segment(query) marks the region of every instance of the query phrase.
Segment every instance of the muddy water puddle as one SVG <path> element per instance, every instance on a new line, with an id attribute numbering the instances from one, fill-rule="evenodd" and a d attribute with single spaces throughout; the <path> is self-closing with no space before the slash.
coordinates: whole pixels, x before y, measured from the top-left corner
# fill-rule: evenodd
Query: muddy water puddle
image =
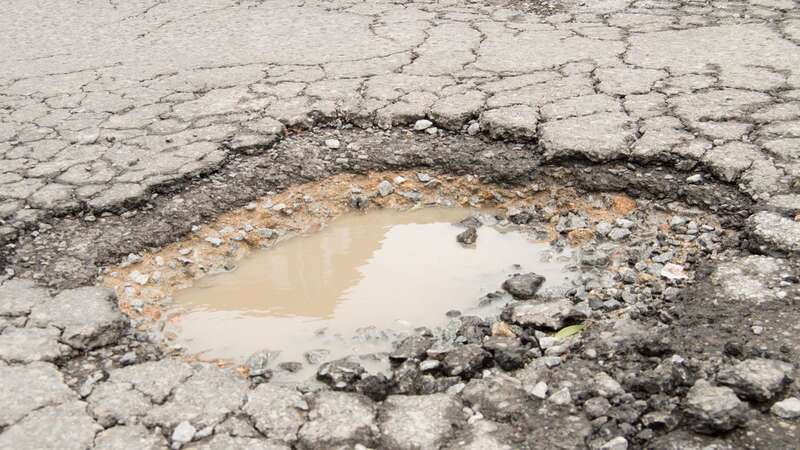
<path id="1" fill-rule="evenodd" d="M 389 339 L 380 339 L 385 330 L 404 332 L 419 326 L 438 327 L 447 324 L 447 311 L 458 310 L 465 314 L 485 314 L 499 311 L 500 305 L 479 307 L 479 297 L 496 290 L 511 273 L 534 271 L 546 277 L 545 289 L 567 283 L 566 255 L 556 255 L 551 246 L 513 228 L 490 225 L 479 227 L 477 243 L 468 246 L 458 243 L 455 237 L 466 228 L 456 223 L 476 212 L 465 208 L 434 207 L 403 212 L 389 209 L 342 215 L 321 231 L 288 239 L 270 248 L 255 251 L 240 261 L 235 271 L 201 277 L 192 287 L 174 292 L 175 305 L 183 311 L 176 326 L 177 342 L 191 353 L 242 362 L 250 355 L 261 350 L 280 351 L 277 361 L 305 361 L 306 353 L 325 348 L 323 360 L 355 354 L 389 351 Z"/>

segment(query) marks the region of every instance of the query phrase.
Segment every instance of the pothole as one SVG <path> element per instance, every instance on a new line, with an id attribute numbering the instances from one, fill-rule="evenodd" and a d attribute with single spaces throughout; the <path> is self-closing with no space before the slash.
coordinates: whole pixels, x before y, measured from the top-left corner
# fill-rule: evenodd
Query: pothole
<path id="1" fill-rule="evenodd" d="M 392 334 L 412 331 L 416 327 L 444 327 L 448 320 L 447 312 L 487 316 L 499 313 L 500 301 L 483 306 L 474 300 L 496 290 L 509 275 L 518 272 L 536 272 L 546 278 L 545 289 L 566 285 L 568 252 L 557 253 L 546 243 L 532 241 L 534 237 L 506 225 L 501 226 L 492 214 L 463 208 L 430 207 L 407 211 L 387 209 L 345 214 L 319 232 L 292 238 L 268 250 L 257 251 L 241 261 L 235 270 L 202 278 L 193 287 L 176 292 L 174 298 L 177 308 L 183 309 L 175 340 L 192 353 L 244 362 L 248 356 L 266 347 L 280 351 L 275 362 L 305 362 L 316 353 L 336 359 L 352 354 L 365 354 L 391 351 L 387 340 L 371 338 L 370 333 Z M 468 229 L 457 222 L 466 218 L 483 223 L 475 243 L 467 245 L 457 242 L 456 236 Z"/>
<path id="2" fill-rule="evenodd" d="M 490 336 L 522 338 L 521 361 L 543 351 L 556 357 L 578 341 L 554 335 L 567 326 L 626 315 L 634 305 L 692 277 L 692 263 L 698 254 L 718 245 L 722 230 L 713 215 L 676 205 L 662 205 L 613 193 L 581 194 L 565 186 L 504 186 L 482 184 L 476 177 L 384 172 L 366 175 L 342 175 L 271 194 L 195 228 L 186 239 L 149 253 L 131 256 L 121 264 L 105 269 L 104 285 L 116 288 L 122 310 L 131 316 L 136 327 L 169 351 L 187 358 L 239 366 L 243 373 L 267 379 L 295 381 L 311 378 L 321 363 L 351 358 L 374 372 L 390 371 L 389 361 L 398 362 L 397 345 L 409 336 L 424 336 L 442 351 L 429 350 L 428 371 L 442 366 L 435 355 L 448 353 L 446 349 Z M 533 272 L 547 279 L 533 301 L 514 297 L 500 287 L 509 276 Z M 477 228 L 477 242 L 465 245 L 456 238 L 471 226 Z"/>

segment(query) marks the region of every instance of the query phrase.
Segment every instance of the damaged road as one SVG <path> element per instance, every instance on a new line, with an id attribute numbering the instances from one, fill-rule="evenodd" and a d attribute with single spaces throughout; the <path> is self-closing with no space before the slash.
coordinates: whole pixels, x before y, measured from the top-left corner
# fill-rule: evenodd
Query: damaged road
<path id="1" fill-rule="evenodd" d="M 51 448 L 600 448 L 793 448 L 800 439 L 800 297 L 800 221 L 800 12 L 794 0 L 518 2 L 203 1 L 143 0 L 130 2 L 11 2 L 0 22 L 0 380 L 0 449 Z M 119 308 L 117 294 L 99 285 L 105 269 L 185 239 L 230 210 L 340 175 L 362 185 L 365 203 L 344 185 L 342 207 L 363 207 L 370 196 L 400 197 L 399 185 L 378 186 L 379 172 L 420 171 L 442 178 L 468 176 L 498 191 L 540 192 L 550 197 L 525 217 L 503 208 L 497 219 L 555 228 L 554 245 L 586 245 L 582 258 L 591 274 L 557 299 L 539 294 L 513 304 L 499 317 L 454 317 L 451 331 L 424 330 L 398 341 L 390 373 L 370 376 L 351 360 L 325 361 L 316 380 L 296 385 L 272 383 L 166 349 Z M 611 221 L 596 220 L 558 199 L 564 189 L 621 213 Z M 551 333 L 578 321 L 584 329 L 560 343 Z M 438 191 L 420 188 L 403 202 L 423 204 Z M 492 207 L 503 203 L 489 193 L 480 199 Z M 688 243 L 699 250 L 687 255 L 675 250 Z M 453 346 L 442 350 L 431 343 L 447 338 Z M 624 209 L 612 198 L 631 198 Z"/>

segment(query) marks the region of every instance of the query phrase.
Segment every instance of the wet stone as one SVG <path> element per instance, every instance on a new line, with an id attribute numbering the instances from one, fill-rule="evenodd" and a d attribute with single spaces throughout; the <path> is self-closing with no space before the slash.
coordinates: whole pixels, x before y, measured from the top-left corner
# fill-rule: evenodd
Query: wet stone
<path id="1" fill-rule="evenodd" d="M 511 321 L 520 325 L 553 330 L 558 330 L 571 323 L 583 320 L 587 318 L 586 312 L 578 308 L 569 299 L 561 299 L 538 303 L 523 303 L 511 306 L 509 309 Z"/>
<path id="2" fill-rule="evenodd" d="M 514 275 L 503 283 L 502 288 L 518 299 L 530 299 L 534 297 L 537 292 L 545 282 L 545 278 L 543 276 L 533 273 L 525 273 L 527 274 Z"/>
<path id="3" fill-rule="evenodd" d="M 268 366 L 277 356 L 279 352 L 264 350 L 251 355 L 246 362 L 246 366 L 248 370 L 248 374 L 250 377 L 263 376 L 268 372 Z"/>
<path id="4" fill-rule="evenodd" d="M 316 378 L 337 389 L 345 389 L 351 386 L 360 379 L 365 370 L 358 362 L 346 359 L 342 359 L 334 361 L 328 362 L 319 367 Z"/>
<path id="5" fill-rule="evenodd" d="M 371 401 L 363 395 L 329 391 L 322 391 L 311 400 L 311 408 L 308 414 L 308 420 L 301 428 L 298 435 L 301 445 L 307 448 L 333 448 L 337 446 L 361 444 L 369 447 L 373 445 L 377 428 L 375 421 L 375 408 Z"/>
<path id="6" fill-rule="evenodd" d="M 492 353 L 493 357 L 495 363 L 504 370 L 509 371 L 519 369 L 532 359 L 529 347 L 525 345 L 516 337 L 498 336 L 486 337 L 483 343 L 483 347 Z"/>
<path id="7" fill-rule="evenodd" d="M 456 237 L 457 242 L 466 245 L 470 245 L 474 244 L 477 240 L 478 235 L 476 228 L 472 227 L 468 227 L 466 230 L 458 234 Z"/>
<path id="8" fill-rule="evenodd" d="M 407 359 L 416 358 L 418 359 L 423 357 L 433 344 L 433 340 L 431 338 L 420 336 L 409 336 L 401 341 L 393 352 L 389 356 L 390 359 L 394 361 L 403 361 Z"/>
<path id="9" fill-rule="evenodd" d="M 731 367 L 721 370 L 717 376 L 717 381 L 721 384 L 731 387 L 739 396 L 745 399 L 762 402 L 770 400 L 792 381 L 792 374 L 793 368 L 791 364 L 782 361 L 759 358 L 754 358 L 739 363 Z"/>

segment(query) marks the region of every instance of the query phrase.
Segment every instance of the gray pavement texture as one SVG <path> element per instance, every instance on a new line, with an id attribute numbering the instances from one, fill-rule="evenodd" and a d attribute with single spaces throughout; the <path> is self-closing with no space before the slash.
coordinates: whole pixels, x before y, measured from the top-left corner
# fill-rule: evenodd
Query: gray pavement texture
<path id="1" fill-rule="evenodd" d="M 751 240 L 741 245 L 763 255 L 728 255 L 710 266 L 704 289 L 686 300 L 686 310 L 704 318 L 710 302 L 727 316 L 747 316 L 759 306 L 782 323 L 797 324 L 798 312 L 772 306 L 790 301 L 800 243 L 800 71 L 800 4 L 794 0 L 705 1 L 683 0 L 593 0 L 559 3 L 550 15 L 529 12 L 521 1 L 508 4 L 459 1 L 133 0 L 129 1 L 7 0 L 0 16 L 0 240 L 13 248 L 15 235 L 53 216 L 75 215 L 89 218 L 141 205 L 161 188 L 223 168 L 236 156 L 258 155 L 281 140 L 318 126 L 347 124 L 378 132 L 427 119 L 445 135 L 467 135 L 520 143 L 519 149 L 546 163 L 631 163 L 669 166 L 684 172 L 703 171 L 754 200 L 753 214 L 742 223 Z M 715 434 L 747 422 L 747 433 L 736 436 L 750 448 L 779 448 L 799 435 L 797 420 L 780 422 L 781 432 L 761 414 L 788 389 L 798 396 L 797 367 L 764 354 L 718 371 L 694 367 L 702 379 L 688 379 L 683 362 L 648 353 L 657 362 L 634 383 L 621 368 L 617 378 L 652 394 L 649 416 L 639 417 L 645 408 L 615 381 L 598 389 L 579 365 L 560 371 L 544 357 L 508 376 L 484 377 L 433 395 L 392 395 L 380 402 L 356 393 L 249 383 L 229 370 L 167 358 L 121 367 L 108 363 L 77 386 L 71 378 L 87 355 L 115 345 L 131 330 L 110 291 L 89 286 L 53 292 L 25 279 L 0 279 L 0 449 L 152 449 L 189 447 L 206 449 L 451 448 L 584 448 L 593 428 L 606 432 L 591 448 L 629 448 L 623 434 L 647 440 L 639 431 L 606 426 L 569 405 L 572 395 L 606 414 L 611 403 L 631 405 L 612 413 L 615 424 L 649 423 L 660 432 L 649 448 L 739 448 Z M 559 328 L 576 313 L 566 301 L 547 304 L 550 328 Z M 681 407 L 704 436 L 675 425 Z M 609 342 L 638 336 L 620 326 L 603 335 Z M 753 325 L 753 339 L 765 348 L 773 343 Z M 687 397 L 683 405 L 672 404 L 663 391 Z M 779 414 L 791 417 L 793 404 L 787 398 Z M 536 387 L 553 378 L 564 381 L 559 385 Z M 64 247 L 67 257 L 86 248 Z M 521 308 L 520 317 L 540 312 Z"/>

